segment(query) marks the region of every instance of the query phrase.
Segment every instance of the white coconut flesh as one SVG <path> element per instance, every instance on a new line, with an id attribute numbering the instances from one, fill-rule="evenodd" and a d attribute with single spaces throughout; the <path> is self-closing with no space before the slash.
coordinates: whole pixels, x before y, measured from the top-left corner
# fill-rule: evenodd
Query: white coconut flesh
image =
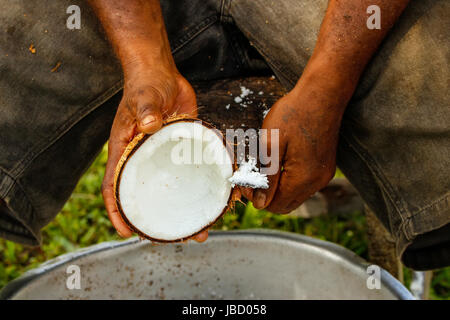
<path id="1" fill-rule="evenodd" d="M 211 129 L 198 122 L 182 121 L 167 125 L 144 141 L 129 157 L 124 166 L 118 184 L 118 193 L 122 212 L 133 226 L 149 237 L 156 240 L 171 241 L 187 238 L 200 231 L 211 224 L 222 214 L 228 203 L 232 189 L 229 179 L 233 173 L 233 164 L 222 138 Z"/>

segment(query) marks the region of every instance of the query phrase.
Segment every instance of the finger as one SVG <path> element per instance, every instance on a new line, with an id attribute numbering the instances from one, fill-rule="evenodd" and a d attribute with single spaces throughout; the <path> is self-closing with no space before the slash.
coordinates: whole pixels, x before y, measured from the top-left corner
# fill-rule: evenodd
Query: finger
<path id="1" fill-rule="evenodd" d="M 232 192 L 231 199 L 232 201 L 237 202 L 235 201 L 240 201 L 241 199 L 242 194 L 240 189 L 238 188 L 234 188 Z"/>
<path id="2" fill-rule="evenodd" d="M 253 189 L 251 188 L 239 186 L 240 187 L 235 189 L 238 189 L 240 194 L 246 198 L 247 200 L 252 201 L 253 197 Z"/>
<path id="3" fill-rule="evenodd" d="M 163 99 L 154 89 L 149 89 L 142 92 L 136 97 L 134 97 L 132 102 L 129 103 L 135 104 L 136 116 L 136 121 L 138 129 L 141 132 L 149 134 L 153 133 L 157 131 L 161 128 L 163 123 L 163 119 L 161 111 L 163 104 Z"/>
<path id="4" fill-rule="evenodd" d="M 269 170 L 269 168 L 271 172 L 275 171 L 275 173 L 268 175 L 269 189 L 258 189 L 253 192 L 253 204 L 256 209 L 264 209 L 269 205 L 277 190 L 279 181 L 282 164 L 282 160 L 284 157 L 286 149 L 286 144 L 285 140 L 279 133 L 279 129 L 270 127 L 271 117 L 266 117 L 263 124 L 263 129 L 267 130 L 261 132 L 259 137 L 260 149 L 260 159 L 261 165 L 265 165 L 264 169 Z"/>
<path id="5" fill-rule="evenodd" d="M 277 191 L 279 182 L 280 172 L 279 170 L 275 175 L 268 176 L 269 185 L 269 189 L 256 189 L 253 194 L 253 199 L 252 201 L 255 208 L 259 209 L 263 209 L 267 207 L 272 201 Z"/>
<path id="6" fill-rule="evenodd" d="M 102 193 L 104 198 L 105 206 L 110 220 L 119 235 L 123 238 L 127 238 L 132 236 L 133 232 L 129 228 L 122 218 L 117 208 L 113 192 L 113 188 L 106 187 Z"/>
<path id="7" fill-rule="evenodd" d="M 132 232 L 123 220 L 117 208 L 113 187 L 114 181 L 114 176 L 117 164 L 130 139 L 133 137 L 136 126 L 132 117 L 132 116 L 122 111 L 125 109 L 122 104 L 119 108 L 112 127 L 110 139 L 108 145 L 108 159 L 105 170 L 105 174 L 102 185 L 102 193 L 106 209 L 110 220 L 117 231 L 122 237 L 128 237 L 132 235 Z"/>
<path id="8" fill-rule="evenodd" d="M 310 197 L 310 195 L 314 193 L 310 189 L 309 182 L 301 183 L 299 181 L 304 181 L 304 177 L 297 167 L 297 170 L 291 169 L 287 166 L 281 174 L 278 186 L 277 191 L 272 200 L 266 209 L 271 212 L 275 213 L 284 214 L 289 213 Z"/>
<path id="9" fill-rule="evenodd" d="M 285 145 L 283 141 L 280 141 L 278 133 L 273 135 L 272 130 L 268 130 L 266 135 L 263 133 L 260 137 L 260 146 L 263 151 L 260 157 L 261 164 L 266 164 L 266 169 L 269 163 L 271 167 L 276 166 L 272 169 L 277 170 L 274 174 L 268 176 L 269 189 L 256 189 L 253 193 L 253 204 L 256 209 L 264 209 L 269 205 L 277 190 L 279 181 L 282 163 L 281 164 L 281 159 L 283 159 L 285 151 Z M 272 151 L 277 152 L 272 155 Z M 263 155 L 267 153 L 267 156 Z"/>
<path id="10" fill-rule="evenodd" d="M 204 230 L 206 231 L 203 231 L 193 237 L 192 239 L 200 243 L 201 243 L 207 240 L 208 236 L 208 230 Z"/>
<path id="11" fill-rule="evenodd" d="M 104 200 L 106 210 L 109 218 L 114 227 L 120 236 L 125 238 L 130 237 L 133 233 L 126 224 L 123 220 L 117 207 L 116 200 L 114 194 L 113 182 L 113 178 L 110 178 L 111 174 L 108 173 L 112 171 L 109 168 L 109 171 L 105 176 L 102 186 L 102 193 Z"/>
<path id="12" fill-rule="evenodd" d="M 198 113 L 196 97 L 195 93 L 192 87 L 186 79 L 181 77 L 177 79 L 178 83 L 179 90 L 178 95 L 176 100 L 175 111 L 176 114 L 185 114 L 191 117 L 197 117 Z"/>

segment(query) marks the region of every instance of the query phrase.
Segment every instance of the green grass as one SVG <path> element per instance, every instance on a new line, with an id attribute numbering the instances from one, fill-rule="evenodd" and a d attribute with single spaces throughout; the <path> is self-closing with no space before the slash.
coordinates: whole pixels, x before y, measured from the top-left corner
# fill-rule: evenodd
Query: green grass
<path id="1" fill-rule="evenodd" d="M 106 147 L 80 181 L 70 199 L 65 205 L 61 212 L 43 231 L 43 245 L 39 248 L 29 248 L 0 238 L 0 288 L 26 271 L 37 266 L 41 263 L 64 253 L 104 241 L 120 239 L 108 219 L 100 192 L 100 188 L 107 156 Z M 215 225 L 213 229 L 229 230 L 259 228 L 267 228 L 293 232 L 302 234 L 336 243 L 346 247 L 367 260 L 367 243 L 365 217 L 361 212 L 355 212 L 342 215 L 331 215 L 310 219 L 295 218 L 290 216 L 273 214 L 264 210 L 256 210 L 250 202 L 247 206 L 238 203 L 233 211 L 224 215 L 223 219 Z M 431 299 L 450 299 L 450 267 L 435 272 L 432 282 Z M 410 273 L 407 269 L 405 273 L 406 284 L 409 283 Z"/>
<path id="2" fill-rule="evenodd" d="M 44 261 L 74 250 L 104 241 L 120 239 L 115 232 L 107 216 L 100 191 L 101 182 L 104 174 L 104 168 L 107 158 L 105 149 L 103 151 L 84 175 L 80 181 L 70 199 L 65 205 L 60 214 L 42 231 L 43 243 L 40 248 L 29 248 L 0 238 L 0 288 L 13 279 L 17 277 L 25 271 L 35 267 Z"/>

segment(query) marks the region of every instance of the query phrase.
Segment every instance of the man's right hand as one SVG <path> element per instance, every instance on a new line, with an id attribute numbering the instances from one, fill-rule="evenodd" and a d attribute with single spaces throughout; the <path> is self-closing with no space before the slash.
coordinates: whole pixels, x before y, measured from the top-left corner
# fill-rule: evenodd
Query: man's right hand
<path id="1" fill-rule="evenodd" d="M 118 108 L 111 131 L 108 148 L 108 160 L 102 187 L 102 192 L 109 218 L 119 234 L 123 237 L 129 237 L 132 233 L 121 217 L 116 205 L 113 188 L 114 173 L 118 162 L 129 142 L 140 132 L 150 134 L 155 132 L 161 128 L 164 119 L 175 114 L 187 114 L 191 116 L 197 116 L 196 98 L 194 91 L 186 79 L 181 76 L 175 68 L 138 67 L 130 73 L 130 78 L 126 79 L 122 100 Z"/>
<path id="2" fill-rule="evenodd" d="M 162 127 L 164 120 L 173 115 L 185 114 L 193 117 L 197 116 L 197 106 L 194 90 L 184 77 L 179 73 L 175 65 L 165 28 L 161 10 L 158 0 L 148 0 L 144 1 L 136 0 L 88 0 L 99 18 L 122 65 L 124 76 L 124 88 L 122 100 L 118 108 L 109 139 L 108 160 L 102 187 L 102 192 L 109 218 L 119 234 L 123 237 L 130 237 L 133 233 L 124 222 L 117 208 L 114 195 L 113 186 L 114 174 L 117 164 L 129 142 L 139 133 L 152 134 Z M 205 231 L 192 238 L 200 242 L 206 240 L 209 232 Z"/>

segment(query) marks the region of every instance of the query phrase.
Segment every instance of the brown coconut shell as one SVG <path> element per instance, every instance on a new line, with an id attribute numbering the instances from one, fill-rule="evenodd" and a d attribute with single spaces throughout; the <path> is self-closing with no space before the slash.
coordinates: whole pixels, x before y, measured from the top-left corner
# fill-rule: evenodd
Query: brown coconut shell
<path id="1" fill-rule="evenodd" d="M 233 207 L 233 200 L 232 198 L 233 192 L 232 188 L 227 204 L 215 220 L 205 227 L 189 236 L 173 240 L 165 240 L 151 237 L 140 230 L 129 221 L 121 205 L 119 194 L 121 175 L 128 160 L 134 153 L 151 135 L 150 134 L 138 133 L 127 146 L 120 159 L 115 169 L 114 182 L 113 186 L 116 205 L 119 212 L 123 220 L 131 230 L 139 235 L 139 237 L 147 239 L 153 242 L 167 243 L 184 242 L 208 229 L 218 221 L 228 209 Z M 233 155 L 233 149 L 220 131 L 211 124 L 197 118 L 193 118 L 182 116 L 177 116 L 164 121 L 163 126 L 164 127 L 180 122 L 192 122 L 201 121 L 202 125 L 210 129 L 213 129 L 216 134 L 221 138 L 229 154 L 233 164 L 233 172 L 237 169 L 237 165 Z"/>

